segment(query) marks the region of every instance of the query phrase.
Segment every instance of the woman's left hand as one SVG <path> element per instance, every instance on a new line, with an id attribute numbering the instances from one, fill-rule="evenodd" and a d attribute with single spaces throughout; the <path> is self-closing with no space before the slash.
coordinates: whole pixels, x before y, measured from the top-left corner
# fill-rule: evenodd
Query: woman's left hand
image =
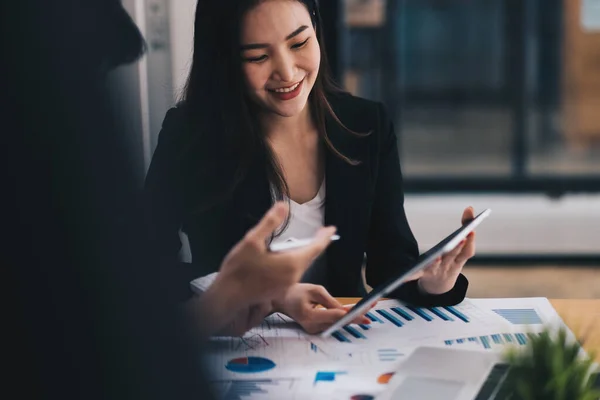
<path id="1" fill-rule="evenodd" d="M 433 264 L 424 269 L 422 274 L 418 282 L 421 291 L 427 294 L 436 295 L 442 294 L 451 290 L 454 286 L 458 277 L 467 261 L 475 254 L 475 232 L 471 232 L 455 249 L 440 258 Z M 474 218 L 474 210 L 471 206 L 464 210 L 461 223 L 464 224 Z"/>
<path id="2" fill-rule="evenodd" d="M 274 302 L 274 311 L 282 312 L 296 321 L 308 334 L 315 334 L 323 331 L 347 314 L 350 307 L 345 307 L 334 298 L 328 292 L 323 286 L 304 283 L 298 283 L 290 288 L 282 298 Z M 350 323 L 360 324 L 370 324 L 370 320 L 363 315 L 358 317 Z"/>

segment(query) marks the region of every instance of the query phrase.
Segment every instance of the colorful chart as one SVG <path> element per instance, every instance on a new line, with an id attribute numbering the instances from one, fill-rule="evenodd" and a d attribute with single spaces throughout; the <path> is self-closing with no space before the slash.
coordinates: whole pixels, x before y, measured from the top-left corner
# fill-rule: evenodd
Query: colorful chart
<path id="1" fill-rule="evenodd" d="M 351 396 L 350 400 L 374 400 L 375 398 L 374 396 L 365 394 L 357 394 L 359 395 L 355 395 Z"/>
<path id="2" fill-rule="evenodd" d="M 391 378 L 392 378 L 394 374 L 393 372 L 391 373 L 387 373 L 383 374 L 378 377 L 377 382 L 380 384 L 388 384 Z"/>
<path id="3" fill-rule="evenodd" d="M 496 334 L 486 335 L 475 337 L 471 337 L 452 340 L 445 340 L 444 342 L 446 346 L 453 346 L 474 343 L 480 344 L 485 350 L 491 350 L 499 346 L 510 345 L 517 345 L 524 346 L 528 343 L 528 339 L 536 335 L 533 333 L 498 333 Z"/>
<path id="4" fill-rule="evenodd" d="M 243 357 L 230 360 L 226 365 L 225 368 L 230 371 L 240 373 L 255 373 L 267 371 L 274 368 L 276 365 L 273 361 L 266 358 L 258 357 Z"/>
<path id="5" fill-rule="evenodd" d="M 342 375 L 347 373 L 343 371 L 320 371 L 318 372 L 317 372 L 315 377 L 314 384 L 315 385 L 319 382 L 334 382 L 336 378 L 337 375 Z"/>
<path id="6" fill-rule="evenodd" d="M 373 324 L 360 324 L 356 326 L 346 326 L 339 330 L 332 333 L 332 337 L 340 342 L 347 343 L 366 341 L 370 332 L 380 324 L 384 326 L 390 324 L 399 329 L 405 329 L 421 322 L 425 322 L 430 323 L 434 321 L 446 323 L 471 323 L 471 317 L 464 312 L 453 306 L 421 308 L 410 306 L 398 306 L 374 309 L 364 314 Z"/>
<path id="7" fill-rule="evenodd" d="M 534 309 L 493 309 L 494 312 L 513 324 L 516 325 L 538 324 L 542 324 L 542 320 L 541 318 Z"/>

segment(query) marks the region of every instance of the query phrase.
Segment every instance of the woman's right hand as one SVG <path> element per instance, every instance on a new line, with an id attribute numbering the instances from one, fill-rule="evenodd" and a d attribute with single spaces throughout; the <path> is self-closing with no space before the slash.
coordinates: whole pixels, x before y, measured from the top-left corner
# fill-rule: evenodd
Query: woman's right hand
<path id="1" fill-rule="evenodd" d="M 303 327 L 306 332 L 310 334 L 315 334 L 323 331 L 343 317 L 348 311 L 348 307 L 345 307 L 334 298 L 328 292 L 323 286 L 303 283 L 299 283 L 292 286 L 281 298 L 274 301 L 272 310 L 284 313 Z M 371 321 L 363 315 L 356 318 L 350 323 L 361 324 L 370 324 Z"/>

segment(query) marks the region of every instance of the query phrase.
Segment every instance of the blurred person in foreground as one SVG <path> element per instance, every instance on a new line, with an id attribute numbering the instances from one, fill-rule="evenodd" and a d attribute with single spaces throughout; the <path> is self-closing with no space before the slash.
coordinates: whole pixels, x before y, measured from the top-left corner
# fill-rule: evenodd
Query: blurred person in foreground
<path id="1" fill-rule="evenodd" d="M 3 277 L 7 297 L 2 323 L 6 336 L 3 359 L 12 372 L 6 390 L 19 398 L 54 399 L 119 399 L 208 398 L 201 360 L 201 335 L 213 333 L 229 323 L 228 318 L 211 318 L 202 328 L 184 325 L 170 300 L 170 280 L 149 253 L 135 189 L 136 183 L 122 122 L 114 119 L 107 97 L 105 74 L 118 65 L 134 62 L 144 53 L 143 37 L 118 0 L 25 0 L 1 3 L 0 114 L 2 123 L 2 203 L 3 217 L 2 264 L 8 274 Z M 334 228 L 324 228 L 312 246 L 274 258 L 256 243 L 285 213 L 285 206 L 276 204 L 223 261 L 218 293 L 209 293 L 196 306 L 209 313 L 213 304 L 225 301 L 236 305 L 238 313 L 247 310 L 248 324 L 237 327 L 243 331 L 267 313 L 271 295 L 295 282 L 318 254 L 326 248 Z M 270 263 L 269 280 L 260 279 L 265 266 L 256 259 Z M 245 269 L 252 269 L 254 280 L 244 280 Z M 235 303 L 226 297 L 235 292 Z"/>

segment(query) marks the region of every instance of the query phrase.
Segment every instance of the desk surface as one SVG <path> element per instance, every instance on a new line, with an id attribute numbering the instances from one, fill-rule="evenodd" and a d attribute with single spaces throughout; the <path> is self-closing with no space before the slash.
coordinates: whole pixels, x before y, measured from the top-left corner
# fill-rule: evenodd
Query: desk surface
<path id="1" fill-rule="evenodd" d="M 563 320 L 578 337 L 587 336 L 584 346 L 588 351 L 595 353 L 596 357 L 596 361 L 600 363 L 600 299 L 550 299 L 551 303 Z M 338 300 L 344 304 L 352 304 L 357 302 L 359 298 L 338 298 Z"/>

